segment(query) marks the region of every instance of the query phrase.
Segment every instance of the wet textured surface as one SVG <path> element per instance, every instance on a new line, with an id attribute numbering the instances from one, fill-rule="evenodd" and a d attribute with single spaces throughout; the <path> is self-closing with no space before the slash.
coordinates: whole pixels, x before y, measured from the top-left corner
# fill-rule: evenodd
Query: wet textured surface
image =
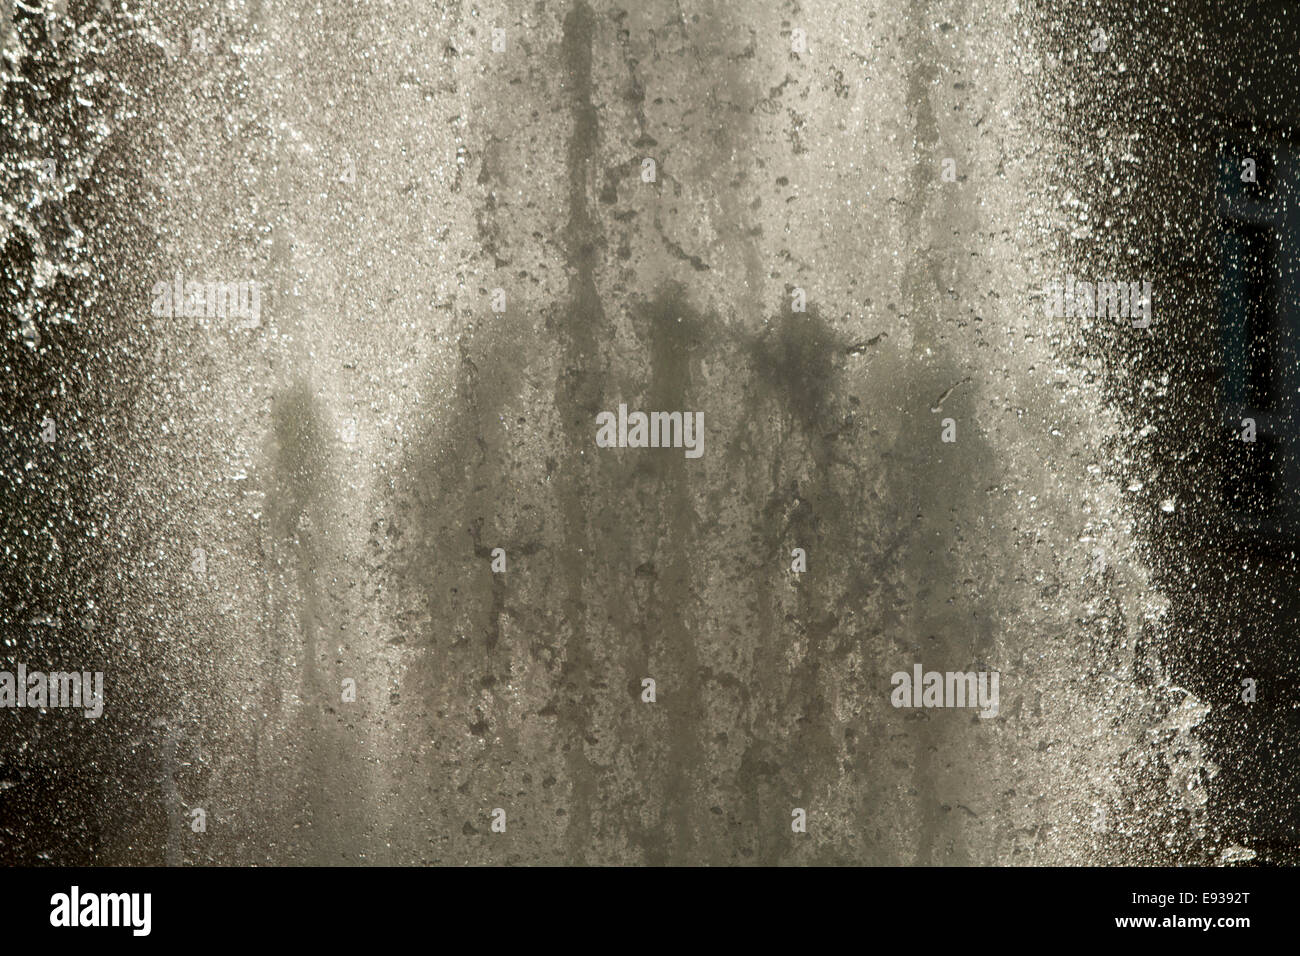
<path id="1" fill-rule="evenodd" d="M 1287 125 L 1295 16 L 1279 5 L 1114 11 L 1089 4 L 897 3 L 398 3 L 77 5 L 61 20 L 17 6 L 4 50 L 2 531 L 2 668 L 103 670 L 105 715 L 0 709 L 0 860 L 10 863 L 1112 864 L 1295 861 L 1295 553 L 1222 520 L 1215 163 L 1225 128 Z M 1044 315 L 1043 284 L 1066 274 L 1154 279 L 1153 325 Z M 891 674 L 925 670 L 1000 672 L 999 714 L 892 706 Z M 702 412 L 705 450 L 597 447 L 596 418 L 619 408 Z M 258 281 L 259 319 L 155 314 L 155 283 Z M 1259 701 L 1241 701 L 1242 677 L 1259 681 Z"/>

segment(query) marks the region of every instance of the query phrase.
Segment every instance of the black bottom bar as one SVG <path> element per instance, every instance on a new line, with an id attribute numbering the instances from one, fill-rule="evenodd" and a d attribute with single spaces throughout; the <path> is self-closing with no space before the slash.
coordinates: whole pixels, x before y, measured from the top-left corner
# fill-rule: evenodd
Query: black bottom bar
<path id="1" fill-rule="evenodd" d="M 747 936 L 769 942 L 784 929 L 804 935 L 810 930 L 868 939 L 893 938 L 900 930 L 924 943 L 1010 940 L 1043 930 L 1058 938 L 1182 942 L 1192 935 L 1230 945 L 1258 930 L 1284 927 L 1282 882 L 1291 874 L 1265 868 L 985 869 L 766 870 L 677 870 L 673 872 L 581 869 L 238 869 L 202 869 L 15 869 L 0 871 L 6 939 L 12 943 L 43 936 L 206 943 L 284 941 L 373 946 L 380 939 L 418 938 L 421 931 L 471 930 L 474 941 L 499 945 L 513 935 L 540 942 L 656 946 L 716 932 L 731 947 Z"/>

